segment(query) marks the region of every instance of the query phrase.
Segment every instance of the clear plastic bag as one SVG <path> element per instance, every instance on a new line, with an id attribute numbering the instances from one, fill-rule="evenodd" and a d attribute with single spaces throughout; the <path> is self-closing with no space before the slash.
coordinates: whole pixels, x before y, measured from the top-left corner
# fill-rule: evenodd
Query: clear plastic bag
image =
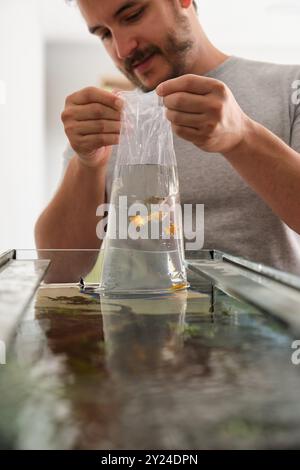
<path id="1" fill-rule="evenodd" d="M 132 294 L 161 293 L 187 287 L 182 230 L 182 222 L 177 169 L 171 126 L 165 116 L 165 111 L 160 99 L 155 92 L 144 94 L 137 92 L 124 92 L 120 94 L 125 102 L 120 140 L 114 176 L 108 222 L 107 236 L 105 241 L 103 266 L 100 289 L 108 293 Z"/>

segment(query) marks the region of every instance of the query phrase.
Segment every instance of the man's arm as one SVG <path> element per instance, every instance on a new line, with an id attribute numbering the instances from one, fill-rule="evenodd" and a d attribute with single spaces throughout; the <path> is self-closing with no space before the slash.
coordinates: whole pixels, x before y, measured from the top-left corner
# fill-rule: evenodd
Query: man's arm
<path id="1" fill-rule="evenodd" d="M 95 264 L 102 241 L 97 238 L 96 231 L 97 222 L 96 213 L 97 206 L 105 202 L 105 166 L 92 168 L 83 165 L 75 154 L 68 165 L 62 182 L 55 196 L 40 216 L 35 227 L 35 233 L 36 245 L 39 250 L 48 250 L 39 252 L 39 258 L 51 259 L 51 265 L 44 280 L 46 283 L 77 282 L 91 271 Z"/>
<path id="2" fill-rule="evenodd" d="M 39 217 L 35 227 L 35 232 L 36 244 L 38 249 L 99 249 L 101 242 L 97 237 L 96 232 L 97 219 L 96 214 L 97 207 L 105 202 L 105 190 L 106 166 L 89 167 L 82 164 L 77 155 L 73 156 L 68 165 L 62 182 L 58 190 L 53 199 Z"/>
<path id="3" fill-rule="evenodd" d="M 300 234 L 300 154 L 291 148 L 275 135 L 263 126 L 253 121 L 249 120 L 244 137 L 240 144 L 230 151 L 225 153 L 224 156 L 241 176 L 262 198 L 277 215 L 291 228 L 295 231 Z"/>
<path id="4" fill-rule="evenodd" d="M 61 114 L 65 130 L 75 154 L 69 163 L 62 182 L 55 196 L 40 216 L 35 227 L 35 236 L 37 248 L 45 250 L 83 250 L 92 249 L 99 250 L 101 243 L 96 234 L 97 222 L 96 213 L 97 207 L 105 202 L 105 184 L 107 163 L 111 154 L 112 146 L 118 143 L 120 131 L 122 102 L 113 94 L 96 88 L 90 87 L 73 94 L 66 99 L 65 111 Z M 50 274 L 51 282 L 73 282 L 79 280 L 79 276 L 87 273 L 96 257 L 95 253 L 90 255 L 82 253 L 64 251 L 59 253 L 50 252 L 39 255 L 49 257 L 52 261 Z"/>
<path id="5" fill-rule="evenodd" d="M 201 149 L 208 152 L 221 153 L 230 163 L 246 182 L 261 196 L 273 211 L 288 225 L 295 231 L 300 233 L 300 154 L 291 148 L 275 135 L 264 127 L 252 120 L 242 111 L 228 87 L 223 83 L 215 79 L 193 75 L 186 75 L 166 82 L 157 87 L 157 93 L 164 98 L 164 103 L 167 109 L 166 117 L 170 120 L 174 132 L 182 138 L 188 140 Z"/>
<path id="6" fill-rule="evenodd" d="M 118 143 L 121 124 L 121 115 L 122 103 L 119 98 L 111 93 L 92 87 L 88 87 L 67 97 L 62 117 L 66 134 L 76 155 L 70 161 L 59 189 L 51 202 L 38 219 L 35 229 L 36 243 L 38 248 L 49 249 L 78 249 L 99 248 L 100 243 L 96 235 L 96 209 L 98 205 L 104 203 L 106 167 L 111 153 L 111 146 Z"/>

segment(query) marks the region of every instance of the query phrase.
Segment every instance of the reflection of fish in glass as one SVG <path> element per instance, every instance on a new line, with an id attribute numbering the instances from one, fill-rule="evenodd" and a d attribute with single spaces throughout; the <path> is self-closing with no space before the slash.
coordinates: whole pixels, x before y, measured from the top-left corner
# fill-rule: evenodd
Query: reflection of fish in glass
<path id="1" fill-rule="evenodd" d="M 187 287 L 189 287 L 188 283 L 182 283 L 180 284 L 175 284 L 170 288 L 173 290 L 178 290 L 183 289 Z"/>

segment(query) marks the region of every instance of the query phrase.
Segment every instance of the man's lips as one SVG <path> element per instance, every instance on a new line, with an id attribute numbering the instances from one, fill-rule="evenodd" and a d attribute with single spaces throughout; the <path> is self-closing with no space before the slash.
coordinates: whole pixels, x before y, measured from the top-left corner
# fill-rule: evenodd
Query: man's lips
<path id="1" fill-rule="evenodd" d="M 138 63 L 134 65 L 133 64 L 133 69 L 138 71 L 141 72 L 145 71 L 151 64 L 153 58 L 155 54 L 152 54 L 145 59 L 143 61 Z"/>

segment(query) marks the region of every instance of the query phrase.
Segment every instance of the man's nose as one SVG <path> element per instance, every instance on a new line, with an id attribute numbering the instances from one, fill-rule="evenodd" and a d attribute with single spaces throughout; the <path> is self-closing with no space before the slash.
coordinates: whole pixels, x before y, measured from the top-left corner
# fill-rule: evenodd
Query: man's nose
<path id="1" fill-rule="evenodd" d="M 114 37 L 115 47 L 116 52 L 119 59 L 123 60 L 131 56 L 133 52 L 137 49 L 138 45 L 138 43 L 136 39 L 128 37 L 128 35 L 120 35 L 116 37 Z"/>

